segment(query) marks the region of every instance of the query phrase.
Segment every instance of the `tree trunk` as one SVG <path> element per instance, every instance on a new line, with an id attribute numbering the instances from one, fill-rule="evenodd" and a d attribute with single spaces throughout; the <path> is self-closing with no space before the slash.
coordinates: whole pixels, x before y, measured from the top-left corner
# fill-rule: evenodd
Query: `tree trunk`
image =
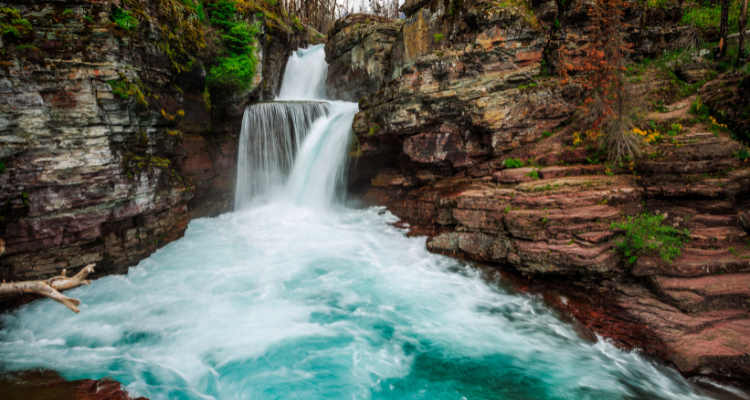
<path id="1" fill-rule="evenodd" d="M 32 293 L 41 295 L 52 299 L 64 305 L 76 313 L 80 312 L 77 306 L 81 303 L 78 299 L 63 296 L 59 291 L 74 288 L 83 285 L 89 285 L 90 281 L 85 279 L 89 274 L 94 272 L 94 264 L 90 264 L 82 269 L 79 273 L 72 277 L 67 277 L 64 269 L 61 276 L 51 278 L 47 280 L 4 283 L 0 283 L 0 296 L 10 296 L 21 295 L 25 293 Z"/>
<path id="2" fill-rule="evenodd" d="M 720 29 L 720 34 L 719 53 L 716 59 L 721 59 L 725 57 L 728 44 L 727 38 L 728 32 L 728 19 L 730 0 L 722 0 L 721 12 Z"/>
<path id="3" fill-rule="evenodd" d="M 747 23 L 748 18 L 747 14 L 748 0 L 744 0 L 741 8 L 739 20 L 739 41 L 738 54 L 737 65 L 741 66 L 743 62 L 744 53 L 745 35 L 745 30 Z"/>

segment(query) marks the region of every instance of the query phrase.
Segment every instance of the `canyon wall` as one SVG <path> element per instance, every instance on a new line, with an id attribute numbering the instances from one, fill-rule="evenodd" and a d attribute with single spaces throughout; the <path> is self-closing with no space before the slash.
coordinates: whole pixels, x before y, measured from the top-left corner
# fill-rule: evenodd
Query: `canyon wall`
<path id="1" fill-rule="evenodd" d="M 637 348 L 664 358 L 685 374 L 708 374 L 736 380 L 750 377 L 749 252 L 747 242 L 750 225 L 750 167 L 737 154 L 745 147 L 726 131 L 711 131 L 688 114 L 694 95 L 647 117 L 659 125 L 682 124 L 680 134 L 649 146 L 640 163 L 610 163 L 594 144 L 596 133 L 577 132 L 572 119 L 583 88 L 547 74 L 560 49 L 566 49 L 573 64 L 588 51 L 590 26 L 585 1 L 571 2 L 560 11 L 556 2 L 498 4 L 490 1 L 457 2 L 407 1 L 401 10 L 407 15 L 402 24 L 384 20 L 361 26 L 357 14 L 336 24 L 342 28 L 331 32 L 326 49 L 328 58 L 339 64 L 329 72 L 329 93 L 359 100 L 360 110 L 352 124 L 360 147 L 349 184 L 366 205 L 384 205 L 403 220 L 412 235 L 428 235 L 428 250 L 455 257 L 498 264 L 522 273 L 528 282 L 550 282 L 555 294 L 547 298 L 580 318 L 591 329 L 627 348 Z M 624 232 L 611 225 L 646 212 L 664 217 L 663 225 L 689 230 L 691 239 L 679 256 L 670 262 L 649 253 L 630 263 L 615 249 Z M 631 25 L 626 32 L 634 50 L 634 61 L 658 55 L 678 42 L 686 28 L 676 24 L 681 12 L 675 3 L 659 11 L 631 6 L 626 17 Z M 749 95 L 746 85 L 729 73 L 702 87 L 700 96 L 728 114 Z M 632 79 L 631 89 L 642 96 L 671 85 L 668 75 L 648 72 Z M 356 52 L 387 61 L 387 67 L 369 68 L 353 57 L 345 58 L 338 55 L 359 45 Z M 383 82 L 375 89 L 364 90 L 353 83 L 364 76 L 367 82 Z M 367 40 L 398 28 L 396 40 Z M 575 296 L 588 303 L 575 310 L 568 304 Z M 734 103 L 720 93 L 729 86 Z M 701 68 L 681 68 L 701 74 Z M 689 65 L 706 65 L 698 58 Z"/>
<path id="2" fill-rule="evenodd" d="M 20 38 L 3 35 L 0 68 L 0 238 L 5 244 L 5 254 L 0 257 L 0 279 L 17 280 L 44 278 L 59 274 L 64 268 L 71 272 L 89 263 L 96 263 L 96 275 L 122 273 L 158 248 L 182 236 L 190 219 L 215 215 L 232 209 L 236 164 L 236 149 L 244 107 L 250 102 L 270 98 L 278 90 L 286 61 L 292 50 L 309 42 L 307 30 L 291 32 L 263 21 L 259 41 L 259 65 L 252 90 L 244 93 L 227 93 L 208 97 L 204 92 L 206 72 L 201 60 L 207 49 L 194 46 L 202 39 L 196 16 L 178 0 L 130 1 L 25 1 L 1 2 L 3 24 L 16 17 L 8 14 L 7 6 L 29 22 L 32 29 Z M 140 19 L 137 29 L 125 30 L 112 23 L 116 8 L 126 6 Z M 190 51 L 196 59 L 189 61 Z"/>

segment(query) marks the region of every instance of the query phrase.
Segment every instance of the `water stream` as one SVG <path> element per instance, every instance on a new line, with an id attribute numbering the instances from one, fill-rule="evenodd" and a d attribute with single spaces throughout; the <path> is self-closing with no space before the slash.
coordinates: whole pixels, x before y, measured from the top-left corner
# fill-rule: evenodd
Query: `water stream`
<path id="1" fill-rule="evenodd" d="M 342 206 L 343 176 L 356 104 L 336 102 L 318 103 L 285 102 L 256 105 L 248 110 L 242 134 L 236 211 L 218 217 L 191 221 L 185 237 L 164 247 L 122 276 L 110 276 L 68 293 L 84 302 L 80 314 L 72 314 L 53 301 L 37 301 L 0 316 L 0 369 L 7 371 L 42 367 L 54 369 L 69 379 L 111 377 L 125 384 L 132 394 L 158 399 L 692 399 L 715 397 L 670 369 L 653 363 L 634 352 L 621 352 L 603 340 L 593 344 L 578 337 L 574 330 L 534 296 L 514 293 L 486 279 L 475 266 L 426 252 L 424 238 L 408 238 L 392 224 L 397 219 L 381 208 L 353 209 Z M 305 70 L 317 73 L 325 68 L 320 45 L 296 54 L 288 65 L 281 93 L 291 100 L 323 100 L 319 81 L 304 83 Z"/>

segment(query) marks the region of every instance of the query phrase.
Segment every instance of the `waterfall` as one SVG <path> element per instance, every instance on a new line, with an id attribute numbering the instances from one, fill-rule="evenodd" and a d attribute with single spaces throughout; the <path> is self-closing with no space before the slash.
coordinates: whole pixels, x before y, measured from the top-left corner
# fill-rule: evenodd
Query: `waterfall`
<path id="1" fill-rule="evenodd" d="M 326 99 L 325 87 L 325 83 L 328 67 L 325 58 L 324 45 L 317 45 L 304 49 L 300 49 L 293 53 L 288 61 L 282 81 L 282 85 L 277 100 L 321 100 Z"/>
<path id="2" fill-rule="evenodd" d="M 244 115 L 238 152 L 238 176 L 235 197 L 235 210 L 243 209 L 253 204 L 261 204 L 270 199 L 286 200 L 298 205 L 324 207 L 342 199 L 345 187 L 345 168 L 351 136 L 351 125 L 358 108 L 356 103 L 325 101 L 325 82 L 327 67 L 322 44 L 295 52 L 288 61 L 279 97 L 284 101 L 264 102 L 247 107 Z"/>
<path id="3" fill-rule="evenodd" d="M 256 199 L 262 200 L 273 195 L 282 189 L 292 166 L 298 145 L 302 142 L 314 121 L 329 114 L 331 108 L 329 104 L 324 102 L 268 102 L 254 105 L 245 109 L 238 151 L 238 170 L 235 197 L 235 210 L 246 208 Z"/>
<path id="4" fill-rule="evenodd" d="M 392 225 L 399 219 L 381 208 L 353 209 L 342 206 L 320 212 L 340 197 L 356 103 L 317 101 L 262 102 L 247 109 L 243 123 L 236 206 L 245 207 L 254 199 L 268 199 L 241 211 L 191 221 L 184 237 L 163 247 L 123 275 L 108 276 L 65 293 L 82 301 L 80 314 L 72 314 L 50 299 L 35 301 L 0 316 L 0 393 L 9 398 L 3 374 L 22 370 L 53 369 L 66 379 L 115 379 L 126 386 L 132 398 L 201 400 L 270 399 L 340 400 L 467 399 L 704 400 L 717 398 L 668 368 L 631 352 L 619 351 L 603 339 L 594 344 L 580 338 L 572 325 L 541 301 L 541 296 L 518 295 L 492 270 L 426 252 L 425 237 L 404 237 L 404 231 Z M 314 72 L 322 70 L 319 45 L 290 60 L 284 84 L 297 100 L 316 90 L 321 81 L 299 80 L 303 86 L 286 86 L 306 74 L 296 62 L 318 54 L 306 69 Z"/>

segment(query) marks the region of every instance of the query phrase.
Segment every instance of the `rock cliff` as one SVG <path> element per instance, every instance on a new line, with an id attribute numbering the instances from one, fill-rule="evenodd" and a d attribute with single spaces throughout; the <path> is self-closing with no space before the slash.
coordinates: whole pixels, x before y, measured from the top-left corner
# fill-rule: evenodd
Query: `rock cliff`
<path id="1" fill-rule="evenodd" d="M 44 278 L 97 262 L 96 274 L 122 273 L 158 248 L 182 236 L 190 219 L 218 214 L 232 209 L 238 134 L 244 108 L 251 101 L 271 98 L 279 87 L 286 60 L 293 49 L 305 45 L 310 38 L 309 31 L 284 29 L 269 18 L 262 19 L 258 53 L 259 63 L 252 91 L 208 96 L 203 61 L 209 49 L 202 45 L 204 33 L 195 13 L 176 0 L 143 1 L 127 0 L 123 1 L 21 1 L 0 3 L 2 24 L 20 16 L 30 28 L 19 26 L 19 36 L 3 34 L 0 67 L 0 237 L 5 243 L 5 253 L 0 259 L 0 279 L 15 280 Z M 135 29 L 124 29 L 112 21 L 121 6 L 139 21 Z M 255 12 L 246 17 L 251 22 L 260 19 Z"/>
<path id="2" fill-rule="evenodd" d="M 578 132 L 572 119 L 583 88 L 550 76 L 557 50 L 566 47 L 573 63 L 588 51 L 590 26 L 584 1 L 573 2 L 559 10 L 556 2 L 507 3 L 414 1 L 404 3 L 405 20 L 399 27 L 389 20 L 368 25 L 364 34 L 343 28 L 329 36 L 326 52 L 331 60 L 357 42 L 361 52 L 389 62 L 385 72 L 372 68 L 359 75 L 329 74 L 330 93 L 359 97 L 360 110 L 352 125 L 361 149 L 350 177 L 351 188 L 368 205 L 386 205 L 416 235 L 428 235 L 428 250 L 456 257 L 497 264 L 522 273 L 528 282 L 545 282 L 544 288 L 554 287 L 546 299 L 578 317 L 587 327 L 625 347 L 637 347 L 665 359 L 685 374 L 704 374 L 740 379 L 750 376 L 747 365 L 750 352 L 750 296 L 746 282 L 750 269 L 747 232 L 750 228 L 750 167 L 740 155 L 747 148 L 733 135 L 687 113 L 697 101 L 695 94 L 646 117 L 657 126 L 680 125 L 679 134 L 651 144 L 640 163 L 608 164 L 584 132 Z M 616 248 L 624 232 L 611 224 L 647 212 L 663 217 L 665 226 L 689 230 L 691 239 L 678 257 L 669 263 L 656 255 L 644 255 L 631 265 Z M 675 4 L 660 11 L 633 5 L 627 15 L 634 62 L 659 55 L 690 33 L 676 23 L 682 14 Z M 747 83 L 730 72 L 702 87 L 700 95 L 717 114 L 722 109 L 740 133 L 747 114 L 737 111 Z M 655 96 L 664 101 L 675 90 L 672 75 L 650 69 L 631 79 L 631 89 L 641 96 Z M 394 41 L 365 42 L 361 37 L 400 28 Z M 350 81 L 364 76 L 368 83 L 365 95 Z M 695 82 L 707 77 L 701 68 L 681 68 L 695 74 Z M 359 69 L 357 60 L 350 66 L 338 64 L 335 71 Z M 685 65 L 708 65 L 698 58 Z M 374 90 L 368 86 L 379 79 L 383 83 Z M 731 96 L 719 91 L 730 86 Z M 552 20 L 563 26 L 553 29 Z"/>

